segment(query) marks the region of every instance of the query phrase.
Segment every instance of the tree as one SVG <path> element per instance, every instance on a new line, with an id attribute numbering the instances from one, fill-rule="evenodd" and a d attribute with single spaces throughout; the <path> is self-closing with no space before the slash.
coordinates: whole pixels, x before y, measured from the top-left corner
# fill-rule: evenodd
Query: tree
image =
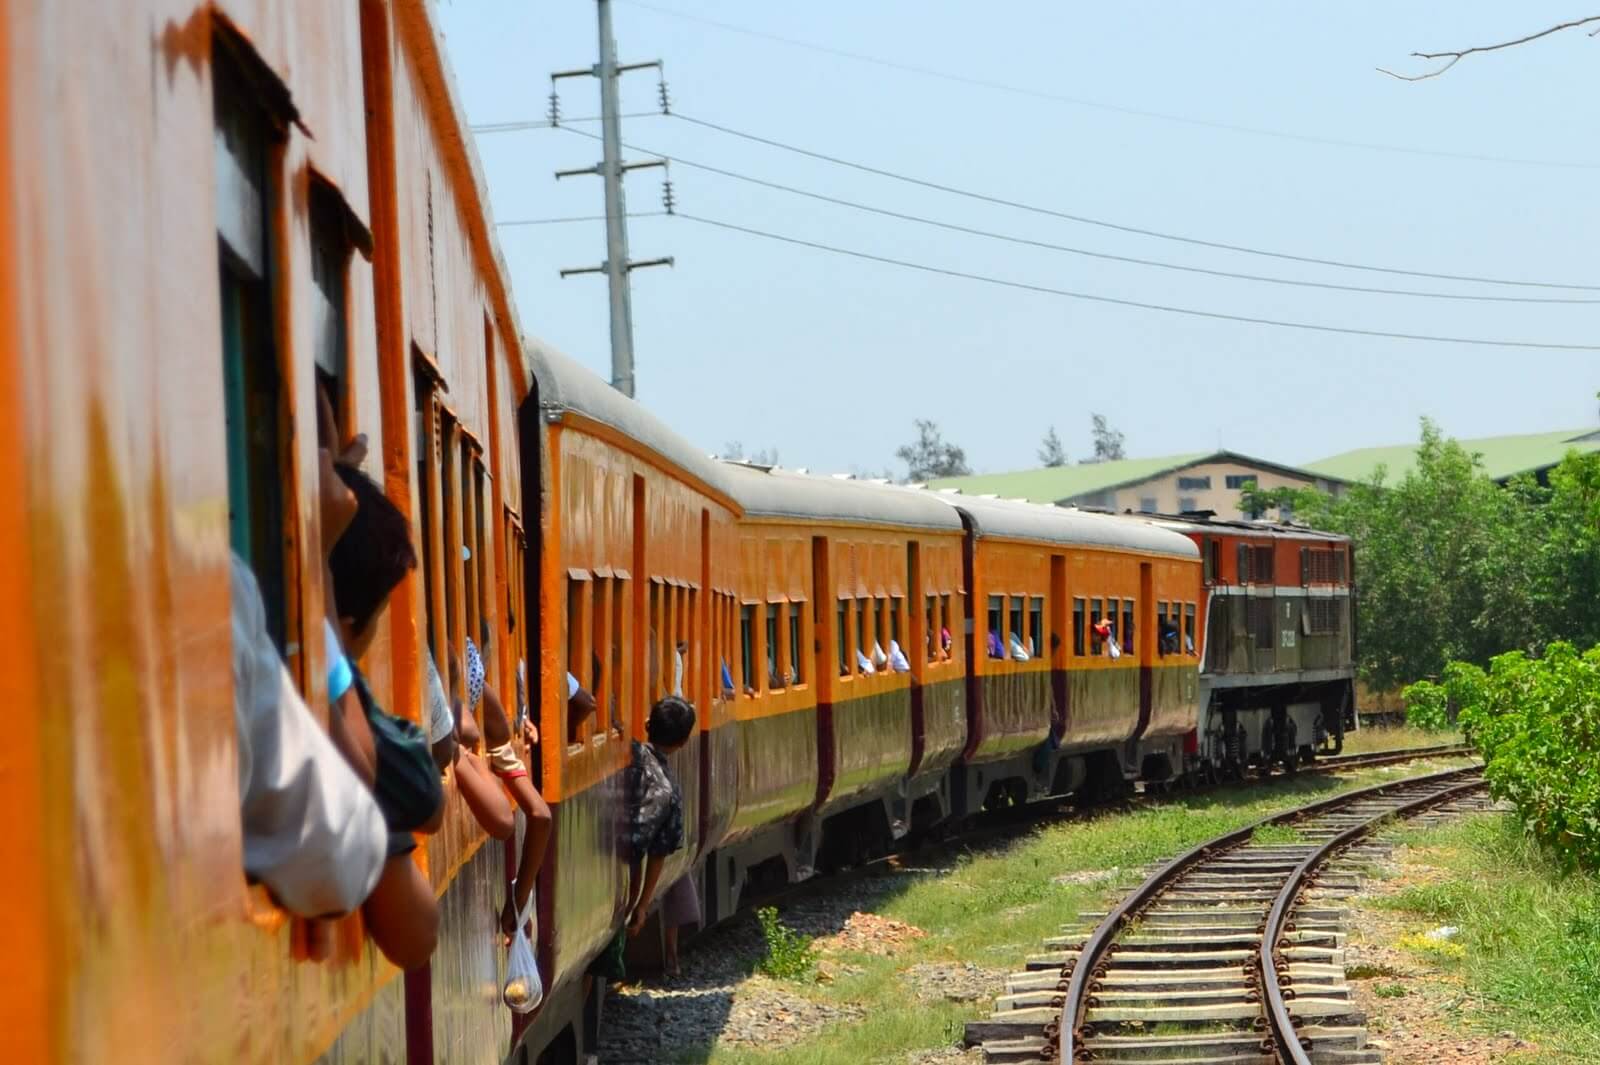
<path id="1" fill-rule="evenodd" d="M 1095 412 L 1091 416 L 1092 424 L 1091 431 L 1093 446 L 1093 461 L 1097 462 L 1126 459 L 1124 434 L 1110 427 L 1105 416 Z"/>
<path id="2" fill-rule="evenodd" d="M 1259 489 L 1254 478 L 1246 481 L 1240 491 L 1238 509 L 1253 518 L 1265 517 L 1270 511 L 1277 511 L 1281 514 L 1286 508 L 1291 513 L 1299 513 L 1303 506 L 1316 506 L 1315 489 L 1284 486 L 1269 490 Z"/>
<path id="3" fill-rule="evenodd" d="M 779 454 L 776 446 L 756 451 L 747 455 L 741 441 L 733 441 L 725 444 L 720 457 L 730 461 L 747 462 L 753 465 L 764 466 L 777 466 L 779 462 Z"/>
<path id="4" fill-rule="evenodd" d="M 938 478 L 965 476 L 970 474 L 963 449 L 945 441 L 936 423 L 930 420 L 916 419 L 915 424 L 918 435 L 916 440 L 897 449 L 896 456 L 907 465 L 907 482 L 919 483 Z"/>
<path id="5" fill-rule="evenodd" d="M 1416 75 L 1406 75 L 1381 67 L 1376 68 L 1379 72 L 1403 81 L 1420 81 L 1436 77 L 1448 70 L 1466 56 L 1514 47 L 1566 30 L 1600 21 L 1600 15 L 1592 15 L 1574 19 L 1515 39 L 1484 46 L 1476 46 L 1457 50 L 1428 53 L 1420 52 L 1411 53 L 1412 57 L 1432 61 L 1444 61 L 1442 65 L 1431 71 Z M 1588 35 L 1595 36 L 1599 31 L 1593 31 Z"/>
<path id="6" fill-rule="evenodd" d="M 1067 455 L 1061 442 L 1053 426 L 1051 426 L 1043 440 L 1038 453 L 1038 458 L 1043 466 L 1051 468 L 1064 466 L 1067 462 Z"/>

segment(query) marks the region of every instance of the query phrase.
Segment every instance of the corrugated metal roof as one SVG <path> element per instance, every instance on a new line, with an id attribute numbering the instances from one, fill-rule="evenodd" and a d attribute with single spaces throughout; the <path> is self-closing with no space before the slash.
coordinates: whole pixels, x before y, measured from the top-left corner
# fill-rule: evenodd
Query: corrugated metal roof
<path id="1" fill-rule="evenodd" d="M 747 515 L 897 526 L 906 528 L 961 531 L 960 517 L 933 494 L 876 483 L 805 474 L 779 469 L 769 469 L 718 460 L 715 464 L 720 482 Z"/>
<path id="2" fill-rule="evenodd" d="M 640 404 L 624 396 L 588 368 L 543 342 L 530 338 L 523 340 L 538 385 L 540 405 L 548 415 L 573 411 L 606 425 L 641 443 L 704 482 L 721 488 L 719 464 L 679 435 Z"/>
<path id="3" fill-rule="evenodd" d="M 959 494 L 936 492 L 931 494 L 969 516 L 978 536 L 1041 541 L 1063 545 L 1115 548 L 1191 558 L 1198 557 L 1198 548 L 1188 537 L 1159 527 L 1142 517 L 1101 514 L 1024 501 L 986 498 Z"/>
<path id="4" fill-rule="evenodd" d="M 1164 528 L 1188 532 L 1217 532 L 1255 537 L 1281 538 L 1295 540 L 1313 540 L 1323 542 L 1347 542 L 1350 538 L 1344 535 L 1280 522 L 1197 518 L 1180 515 L 1144 515 L 1147 519 Z"/>
<path id="5" fill-rule="evenodd" d="M 1005 473 L 941 479 L 929 483 L 932 488 L 955 488 L 969 495 L 997 495 L 1003 498 L 1020 498 L 1039 503 L 1063 502 L 1140 483 L 1200 464 L 1232 462 L 1241 466 L 1273 471 L 1310 480 L 1329 475 L 1224 450 L 1139 459 L 1129 459 L 1071 465 Z"/>
<path id="6" fill-rule="evenodd" d="M 1559 463 L 1570 449 L 1586 452 L 1600 449 L 1600 430 L 1589 428 L 1542 433 L 1463 439 L 1458 441 L 1468 452 L 1480 455 L 1484 471 L 1492 479 L 1503 480 L 1520 473 L 1536 471 Z M 1388 482 L 1394 482 L 1402 478 L 1415 467 L 1418 444 L 1355 449 L 1307 464 L 1307 468 L 1327 476 L 1349 481 L 1369 481 L 1380 465 L 1386 468 Z"/>

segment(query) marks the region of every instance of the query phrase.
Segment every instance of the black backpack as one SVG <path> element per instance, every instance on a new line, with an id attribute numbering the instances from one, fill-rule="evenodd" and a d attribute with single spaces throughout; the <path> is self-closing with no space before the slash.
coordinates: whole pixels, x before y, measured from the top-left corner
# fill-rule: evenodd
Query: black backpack
<path id="1" fill-rule="evenodd" d="M 417 724 L 386 712 L 377 704 L 359 670 L 354 670 L 355 687 L 373 735 L 376 758 L 374 793 L 390 832 L 413 833 L 431 820 L 444 801 L 442 783 L 426 735 Z"/>

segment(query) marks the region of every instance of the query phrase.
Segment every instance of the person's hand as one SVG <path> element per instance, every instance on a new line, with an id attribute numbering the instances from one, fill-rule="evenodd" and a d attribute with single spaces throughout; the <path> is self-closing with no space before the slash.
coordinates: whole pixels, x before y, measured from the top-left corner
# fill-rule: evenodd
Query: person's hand
<path id="1" fill-rule="evenodd" d="M 513 889 L 508 891 L 507 897 L 500 915 L 500 926 L 508 946 L 518 929 L 517 919 L 518 915 L 513 884 Z"/>
<path id="2" fill-rule="evenodd" d="M 526 746 L 530 750 L 537 746 L 538 742 L 538 730 L 531 717 L 531 716 L 524 718 L 522 726 L 522 733 L 524 742 Z"/>
<path id="3" fill-rule="evenodd" d="M 644 906 L 636 908 L 628 924 L 628 936 L 633 937 L 638 935 L 642 929 L 648 916 Z"/>
<path id="4" fill-rule="evenodd" d="M 341 448 L 336 460 L 340 464 L 359 469 L 368 454 L 368 439 L 366 433 L 359 433 Z"/>

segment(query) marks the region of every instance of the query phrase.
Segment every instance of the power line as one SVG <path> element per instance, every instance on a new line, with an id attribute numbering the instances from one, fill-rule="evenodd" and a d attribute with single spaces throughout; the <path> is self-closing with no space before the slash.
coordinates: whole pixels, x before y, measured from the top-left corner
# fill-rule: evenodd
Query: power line
<path id="1" fill-rule="evenodd" d="M 1233 322 L 1367 337 L 1525 349 L 1569 351 L 1600 351 L 1600 345 L 1570 344 L 1402 333 L 1272 319 L 1144 302 L 1051 287 L 930 265 L 822 243 L 686 213 L 679 211 L 676 216 L 698 223 L 765 239 L 916 271 L 1038 293 L 1158 312 Z"/>
<path id="2" fill-rule="evenodd" d="M 965 189 L 880 168 L 797 146 L 676 112 L 671 117 L 732 136 L 862 172 L 988 203 L 1102 228 L 1186 244 L 1309 264 L 1430 279 L 1525 287 L 1600 291 L 1600 285 L 1518 280 L 1442 273 L 1373 265 L 1263 249 L 1164 232 L 1062 211 Z"/>
<path id="3" fill-rule="evenodd" d="M 469 125 L 468 130 L 475 134 L 491 134 L 550 128 L 565 128 L 568 123 L 590 123 L 603 121 L 603 116 L 580 116 L 582 117 L 563 118 L 555 122 L 548 120 L 519 120 Z M 625 113 L 617 116 L 621 119 L 649 117 L 659 117 L 664 113 L 656 109 L 652 111 Z"/>
<path id="4" fill-rule="evenodd" d="M 1592 305 L 1600 301 L 1592 298 L 1511 296 L 1451 293 L 1352 285 L 1236 272 L 1117 254 L 1010 235 L 871 205 L 769 180 L 625 142 L 623 146 L 630 150 L 667 157 L 676 164 L 779 191 L 872 214 L 930 226 L 945 230 L 1029 247 L 1078 255 L 1097 259 L 1245 281 L 1358 293 L 1479 302 Z M 593 138 L 594 134 L 573 128 L 572 133 Z"/>
<path id="5" fill-rule="evenodd" d="M 496 227 L 519 227 L 586 222 L 605 222 L 606 215 L 597 215 L 575 216 L 545 218 L 504 220 L 495 222 Z M 629 218 L 657 217 L 669 213 L 665 211 L 652 211 L 650 212 L 630 212 L 625 216 Z"/>
<path id="6" fill-rule="evenodd" d="M 1587 170 L 1600 169 L 1600 163 L 1565 160 L 1524 158 L 1417 148 L 1410 146 L 1334 138 L 1223 122 L 1137 108 L 1039 90 L 984 78 L 979 78 L 801 40 L 680 11 L 637 0 L 621 0 L 634 7 L 651 12 L 826 55 L 964 85 L 1107 112 L 1241 134 L 1327 146 L 1468 161 Z"/>

